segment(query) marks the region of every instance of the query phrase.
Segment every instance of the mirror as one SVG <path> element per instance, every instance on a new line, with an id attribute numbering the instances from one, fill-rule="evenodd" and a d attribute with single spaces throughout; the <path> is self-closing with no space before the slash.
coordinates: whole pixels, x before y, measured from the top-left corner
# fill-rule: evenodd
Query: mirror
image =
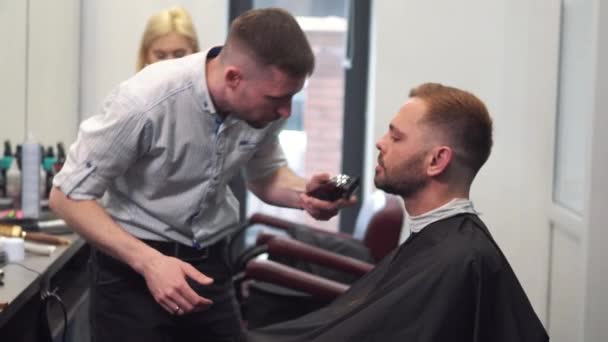
<path id="1" fill-rule="evenodd" d="M 215 0 L 133 0 L 129 1 L 115 0 L 106 0 L 102 1 L 82 1 L 82 36 L 81 71 L 80 119 L 84 119 L 97 114 L 101 104 L 111 89 L 135 73 L 136 57 L 143 31 L 149 17 L 160 10 L 175 6 L 182 6 L 190 13 L 198 35 L 199 45 L 203 51 L 213 45 L 221 45 L 227 33 L 228 21 L 228 0 L 221 1 Z"/>
<path id="2" fill-rule="evenodd" d="M 0 29 L 4 32 L 8 32 L 5 48 L 0 51 L 0 68 L 2 76 L 0 83 L 3 106 L 0 127 L 0 140 L 11 140 L 13 146 L 22 143 L 29 132 L 39 142 L 46 146 L 55 145 L 59 140 L 69 144 L 75 137 L 78 92 L 79 0 L 67 0 L 56 3 L 42 0 L 29 0 L 25 1 L 0 1 Z"/>
<path id="3" fill-rule="evenodd" d="M 41 0 L 0 1 L 0 31 L 7 33 L 0 54 L 0 91 L 2 102 L 0 113 L 0 141 L 10 140 L 15 145 L 24 142 L 29 131 L 39 143 L 49 146 L 61 141 L 68 146 L 75 140 L 79 122 L 83 119 L 97 113 L 103 99 L 113 87 L 134 73 L 136 55 L 141 33 L 149 16 L 159 10 L 171 6 L 181 5 L 191 13 L 197 29 L 200 44 L 203 49 L 213 44 L 221 44 L 227 31 L 228 1 L 202 0 L 181 1 L 155 0 L 135 0 L 126 2 L 119 0 L 91 1 L 75 0 L 50 1 Z"/>
<path id="4" fill-rule="evenodd" d="M 9 32 L 12 34 L 7 34 L 0 52 L 0 73 L 1 77 L 0 86 L 0 94 L 2 94 L 2 109 L 0 109 L 0 139 L 4 140 L 9 139 L 14 142 L 23 140 L 24 134 L 25 76 L 26 46 L 26 2 L 20 1 L 3 1 L 0 5 L 0 28 L 1 32 Z"/>

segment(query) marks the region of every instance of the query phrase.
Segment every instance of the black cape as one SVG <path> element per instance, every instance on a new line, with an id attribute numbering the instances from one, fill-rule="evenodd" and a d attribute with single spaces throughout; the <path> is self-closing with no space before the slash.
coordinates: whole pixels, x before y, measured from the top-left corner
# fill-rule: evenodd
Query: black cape
<path id="1" fill-rule="evenodd" d="M 485 226 L 476 215 L 462 214 L 433 223 L 408 240 L 327 307 L 297 319 L 248 332 L 246 341 L 410 341 L 425 342 L 470 341 L 507 342 L 548 341 L 549 338 L 508 262 Z"/>

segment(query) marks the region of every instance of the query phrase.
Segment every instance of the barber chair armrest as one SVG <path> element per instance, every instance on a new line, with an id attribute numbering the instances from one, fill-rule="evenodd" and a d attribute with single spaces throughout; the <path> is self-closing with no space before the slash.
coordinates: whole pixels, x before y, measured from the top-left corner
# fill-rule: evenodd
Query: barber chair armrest
<path id="1" fill-rule="evenodd" d="M 298 259 L 319 265 L 339 270 L 360 276 L 365 274 L 372 269 L 374 265 L 349 257 L 341 255 L 313 246 L 301 242 L 293 239 L 273 236 L 272 234 L 265 234 L 263 233 L 258 236 L 257 245 L 263 244 L 267 246 L 267 252 L 271 255 L 289 257 Z"/>
<path id="2" fill-rule="evenodd" d="M 248 220 L 248 224 L 262 224 L 270 226 L 276 228 L 287 230 L 291 228 L 302 224 L 272 216 L 260 213 L 254 213 Z M 323 234 L 327 234 L 334 235 L 346 238 L 352 239 L 351 235 L 339 232 L 332 232 L 316 227 L 309 226 L 307 227 L 315 232 Z"/>
<path id="3" fill-rule="evenodd" d="M 315 297 L 325 299 L 332 299 L 343 293 L 348 289 L 347 285 L 320 277 L 268 260 L 259 260 L 255 259 L 248 262 L 245 271 L 245 278 L 271 283 L 307 293 Z"/>

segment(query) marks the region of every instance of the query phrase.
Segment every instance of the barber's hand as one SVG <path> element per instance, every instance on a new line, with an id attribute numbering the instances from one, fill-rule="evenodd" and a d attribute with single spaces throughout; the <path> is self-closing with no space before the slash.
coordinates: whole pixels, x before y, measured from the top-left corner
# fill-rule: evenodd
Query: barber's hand
<path id="1" fill-rule="evenodd" d="M 149 289 L 154 298 L 164 309 L 170 313 L 178 315 L 182 315 L 190 312 L 201 311 L 206 309 L 214 303 L 210 300 L 200 296 L 190 287 L 186 281 L 187 277 L 203 285 L 207 285 L 212 284 L 213 280 L 197 270 L 191 265 L 176 258 L 159 254 L 147 262 L 143 274 Z"/>
<path id="2" fill-rule="evenodd" d="M 341 208 L 352 206 L 358 202 L 356 196 L 352 196 L 348 199 L 341 198 L 332 202 L 318 199 L 307 195 L 322 185 L 330 180 L 330 175 L 325 173 L 314 175 L 306 185 L 306 192 L 299 195 L 302 207 L 305 210 L 313 217 L 318 220 L 328 220 L 337 214 Z"/>

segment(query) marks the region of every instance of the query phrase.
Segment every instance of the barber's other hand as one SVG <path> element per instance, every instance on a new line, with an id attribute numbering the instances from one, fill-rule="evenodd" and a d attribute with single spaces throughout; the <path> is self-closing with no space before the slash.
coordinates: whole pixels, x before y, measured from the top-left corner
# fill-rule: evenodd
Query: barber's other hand
<path id="1" fill-rule="evenodd" d="M 328 173 L 321 173 L 313 176 L 306 185 L 306 192 L 300 194 L 301 207 L 308 212 L 313 217 L 318 220 L 328 220 L 335 216 L 341 208 L 352 206 L 358 202 L 356 196 L 351 196 L 350 198 L 346 199 L 341 198 L 332 202 L 318 199 L 307 195 L 331 179 Z"/>
<path id="2" fill-rule="evenodd" d="M 172 314 L 181 315 L 188 313 L 207 309 L 213 302 L 206 298 L 200 296 L 187 284 L 186 277 L 187 277 L 203 285 L 207 285 L 212 284 L 213 280 L 197 270 L 191 265 L 176 258 L 158 254 L 146 262 L 146 265 L 142 274 L 146 281 L 148 287 L 155 300 L 167 311 Z"/>

